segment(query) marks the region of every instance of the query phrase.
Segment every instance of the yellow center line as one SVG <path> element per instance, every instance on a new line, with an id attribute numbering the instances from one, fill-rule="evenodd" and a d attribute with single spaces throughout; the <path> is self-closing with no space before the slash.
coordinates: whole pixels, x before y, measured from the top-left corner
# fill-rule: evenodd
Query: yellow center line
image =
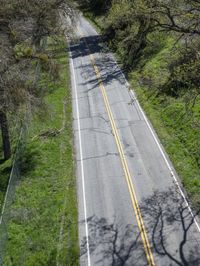
<path id="1" fill-rule="evenodd" d="M 144 223 L 141 212 L 136 195 L 131 176 L 127 162 L 121 142 L 114 119 L 114 118 L 109 102 L 105 87 L 101 78 L 101 75 L 97 66 L 96 63 L 94 56 L 90 53 L 90 59 L 98 79 L 99 86 L 101 90 L 103 97 L 105 105 L 109 118 L 116 143 L 119 153 L 126 179 L 133 207 L 135 213 L 138 226 L 141 236 L 144 248 L 148 263 L 151 266 L 155 266 L 155 264 L 153 256 L 148 238 Z M 89 47 L 86 40 L 84 39 L 85 42 L 89 50 Z M 81 32 L 81 36 L 84 37 L 82 33 Z"/>

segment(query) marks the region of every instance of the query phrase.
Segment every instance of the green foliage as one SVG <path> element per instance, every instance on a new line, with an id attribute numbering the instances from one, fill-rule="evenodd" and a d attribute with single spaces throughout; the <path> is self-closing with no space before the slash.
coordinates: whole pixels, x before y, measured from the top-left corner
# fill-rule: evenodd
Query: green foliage
<path id="1" fill-rule="evenodd" d="M 47 54 L 43 53 L 40 53 L 35 56 L 43 62 L 43 63 L 47 63 L 49 59 Z"/>
<path id="2" fill-rule="evenodd" d="M 110 9 L 104 25 L 103 33 L 107 37 L 108 41 L 111 45 L 110 46 L 116 50 L 120 56 L 123 63 L 126 67 L 131 68 L 136 60 L 142 55 L 142 51 L 147 46 L 148 40 L 147 41 L 148 35 L 151 31 L 151 21 L 145 13 L 143 5 L 141 5 L 141 1 L 134 2 L 129 0 L 118 1 L 114 1 Z"/>
<path id="3" fill-rule="evenodd" d="M 34 51 L 32 47 L 25 43 L 20 43 L 22 44 L 17 44 L 14 48 L 15 58 L 19 60 L 20 58 L 27 57 L 32 57 L 34 55 Z"/>
<path id="4" fill-rule="evenodd" d="M 163 91 L 177 97 L 184 94 L 188 94 L 189 92 L 191 100 L 195 101 L 196 97 L 200 94 L 200 58 L 198 50 L 200 50 L 194 44 L 193 47 L 181 48 L 180 47 L 177 53 L 177 58 L 171 62 L 170 63 L 169 65 L 170 77 L 167 83 L 163 88 Z"/>

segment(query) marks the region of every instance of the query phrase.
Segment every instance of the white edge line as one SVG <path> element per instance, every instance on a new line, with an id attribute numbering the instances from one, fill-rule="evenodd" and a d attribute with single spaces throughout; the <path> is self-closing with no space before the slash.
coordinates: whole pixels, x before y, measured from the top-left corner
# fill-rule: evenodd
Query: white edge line
<path id="1" fill-rule="evenodd" d="M 84 209 L 85 226 L 86 236 L 87 255 L 88 261 L 88 266 L 91 266 L 90 258 L 89 241 L 89 233 L 87 219 L 87 213 L 86 200 L 85 185 L 85 181 L 84 166 L 83 162 L 82 143 L 81 133 L 80 122 L 80 115 L 78 102 L 78 98 L 76 82 L 74 67 L 71 50 L 70 47 L 70 43 L 69 46 L 69 50 L 71 66 L 73 81 L 75 92 L 76 107 L 77 117 L 78 130 L 79 140 L 80 155 L 81 167 L 82 186 L 83 197 Z"/>
<path id="2" fill-rule="evenodd" d="M 148 127 L 160 151 L 167 166 L 170 172 L 170 173 L 173 178 L 175 183 L 179 190 L 181 195 L 184 200 L 187 207 L 191 215 L 194 220 L 194 222 L 196 225 L 199 232 L 200 232 L 200 226 L 197 221 L 190 206 L 182 189 L 181 188 L 179 183 L 174 172 L 174 171 L 170 165 L 170 164 L 163 150 L 163 149 L 160 144 L 157 137 L 154 132 L 146 116 L 146 115 L 141 107 L 140 103 L 139 103 L 137 98 L 136 98 L 135 94 L 131 89 L 131 93 L 135 100 L 141 112 Z"/>
<path id="3" fill-rule="evenodd" d="M 175 184 L 178 188 L 182 197 L 184 200 L 186 205 L 199 232 L 200 234 L 200 226 L 196 219 L 183 191 L 181 188 L 179 183 L 174 172 L 174 171 L 170 165 L 170 164 L 165 154 L 161 145 L 158 140 L 158 138 L 154 132 L 150 123 L 147 118 L 147 117 L 140 104 L 133 90 L 131 89 L 130 92 L 130 97 L 137 103 L 138 107 L 141 112 L 148 127 L 159 149 L 166 164 L 170 172 L 170 173 L 174 180 Z M 113 56 L 113 58 L 116 64 L 120 70 L 126 82 L 128 89 L 130 89 L 131 87 L 124 74 L 116 61 Z"/>

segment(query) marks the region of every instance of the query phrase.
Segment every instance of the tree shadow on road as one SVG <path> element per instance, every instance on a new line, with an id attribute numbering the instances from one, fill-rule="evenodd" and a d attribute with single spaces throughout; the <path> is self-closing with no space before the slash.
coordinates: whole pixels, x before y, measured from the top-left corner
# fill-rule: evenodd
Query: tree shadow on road
<path id="1" fill-rule="evenodd" d="M 91 58 L 84 60 L 84 57 L 95 53 L 95 64 L 100 72 L 101 76 L 101 79 L 105 85 L 109 84 L 116 80 L 122 84 L 126 84 L 126 82 L 119 67 L 118 66 L 109 51 L 103 43 L 101 36 L 97 36 L 93 35 L 95 36 L 90 36 L 81 38 L 79 42 L 75 44 L 71 44 L 71 48 L 70 48 L 72 55 L 72 59 L 82 58 L 83 64 L 80 65 L 80 69 L 81 73 L 85 80 L 86 81 L 80 85 L 84 85 L 83 86 L 89 83 L 91 86 L 90 90 L 94 89 L 99 85 L 99 81 L 94 71 L 94 68 L 91 62 Z"/>
<path id="2" fill-rule="evenodd" d="M 111 224 L 104 218 L 100 218 L 93 216 L 88 219 L 89 233 L 89 241 L 90 253 L 93 257 L 95 261 L 95 265 L 109 265 L 116 266 L 131 265 L 135 265 L 142 266 L 147 264 L 146 259 L 140 238 L 140 234 L 137 227 L 129 224 L 124 227 L 117 222 L 115 218 Z M 85 256 L 87 252 L 86 242 L 86 238 L 82 238 L 81 251 L 80 257 Z"/>
<path id="3" fill-rule="evenodd" d="M 196 266 L 200 265 L 200 235 L 195 224 L 194 219 L 197 213 L 192 217 L 182 197 L 174 189 L 170 189 L 164 192 L 156 192 L 150 197 L 143 199 L 140 205 L 142 214 L 150 243 L 152 252 L 155 259 L 156 264 L 160 265 L 173 266 L 177 265 L 182 266 Z M 91 257 L 95 260 L 95 265 L 127 266 L 131 266 L 135 265 L 139 266 L 143 266 L 148 264 L 140 234 L 137 225 L 123 225 L 114 218 L 112 224 L 105 218 L 99 218 L 95 215 L 87 219 L 89 231 L 89 244 Z M 87 247 L 86 238 L 84 237 L 81 243 L 81 258 L 87 255 Z"/>
<path id="4" fill-rule="evenodd" d="M 149 232 L 151 236 L 151 240 L 153 247 L 154 254 L 157 254 L 161 259 L 164 258 L 170 263 L 169 265 L 191 266 L 195 266 L 200 265 L 200 235 L 195 224 L 195 219 L 200 211 L 194 211 L 194 216 L 192 216 L 183 198 L 175 188 L 171 188 L 164 192 L 155 191 L 152 196 L 143 200 L 141 206 L 141 210 L 146 224 Z"/>

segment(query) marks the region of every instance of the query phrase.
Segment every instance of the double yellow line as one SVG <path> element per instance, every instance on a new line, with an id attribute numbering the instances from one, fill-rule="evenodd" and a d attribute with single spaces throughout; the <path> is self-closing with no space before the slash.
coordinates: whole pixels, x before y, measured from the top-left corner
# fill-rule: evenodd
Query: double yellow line
<path id="1" fill-rule="evenodd" d="M 125 156 L 123 149 L 114 119 L 105 88 L 102 81 L 101 76 L 94 57 L 91 53 L 90 55 L 90 59 L 97 77 L 98 79 L 99 86 L 101 90 L 103 97 L 105 105 L 109 118 L 114 136 L 117 146 L 120 157 L 125 175 L 125 176 L 130 194 L 133 207 L 136 217 L 137 222 L 140 232 L 144 248 L 148 263 L 151 266 L 155 266 L 155 264 L 153 256 L 148 238 L 145 227 L 141 212 L 136 195 L 131 176 L 127 162 Z M 89 50 L 89 47 L 86 40 L 85 39 L 85 43 Z M 82 33 L 81 32 L 81 36 L 84 37 Z"/>

